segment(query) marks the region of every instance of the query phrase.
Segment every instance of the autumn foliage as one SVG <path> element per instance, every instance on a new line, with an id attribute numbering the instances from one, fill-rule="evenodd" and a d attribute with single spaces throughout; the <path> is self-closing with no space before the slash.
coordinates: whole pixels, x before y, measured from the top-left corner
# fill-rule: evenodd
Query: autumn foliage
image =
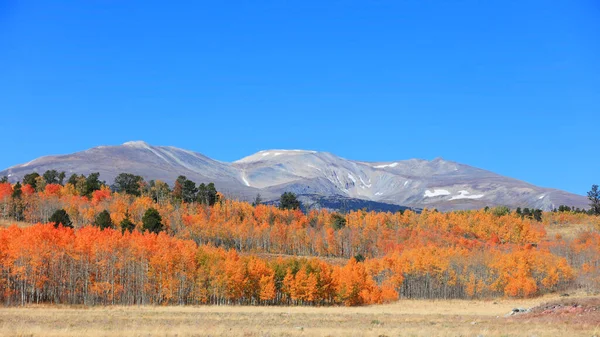
<path id="1" fill-rule="evenodd" d="M 359 305 L 383 303 L 404 298 L 476 298 L 502 296 L 528 297 L 578 286 L 592 288 L 600 284 L 600 235 L 593 232 L 585 233 L 572 241 L 546 239 L 545 226 L 569 220 L 546 214 L 542 223 L 512 213 L 499 216 L 483 210 L 442 213 L 433 211 L 393 213 L 355 211 L 342 215 L 325 210 L 313 210 L 308 213 L 223 199 L 211 206 L 194 202 L 188 203 L 168 198 L 154 198 L 113 193 L 107 187 L 94 191 L 90 197 L 80 196 L 72 185 L 49 184 L 37 192 L 25 184 L 18 199 L 12 197 L 13 185 L 0 183 L 0 217 L 9 220 L 17 209 L 25 222 L 46 223 L 50 215 L 58 209 L 66 209 L 75 229 L 42 224 L 21 228 L 14 226 L 0 229 L 0 299 L 7 304 L 50 303 L 93 304 L 144 304 Z M 131 232 L 108 228 L 104 230 L 91 226 L 99 213 L 108 211 L 113 224 L 119 224 L 126 218 L 135 226 Z M 143 231 L 142 218 L 151 207 L 160 213 L 165 230 L 157 234 Z M 353 256 L 366 256 L 365 262 L 358 262 Z"/>

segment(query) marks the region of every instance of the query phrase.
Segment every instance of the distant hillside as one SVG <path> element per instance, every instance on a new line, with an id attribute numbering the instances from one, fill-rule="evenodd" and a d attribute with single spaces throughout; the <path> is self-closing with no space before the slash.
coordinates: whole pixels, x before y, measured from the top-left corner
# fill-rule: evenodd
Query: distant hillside
<path id="1" fill-rule="evenodd" d="M 440 210 L 463 209 L 475 209 L 487 206 L 504 205 L 512 207 L 527 207 L 548 210 L 563 205 L 587 208 L 587 199 L 583 196 L 549 188 L 543 188 L 477 168 L 439 158 L 432 160 L 413 159 L 390 162 L 367 162 L 347 160 L 329 153 L 303 150 L 265 150 L 231 163 L 220 162 L 195 152 L 168 146 L 152 146 L 139 140 L 116 146 L 101 146 L 73 154 L 41 157 L 24 164 L 13 166 L 0 172 L 0 176 L 7 175 L 11 181 L 20 180 L 26 174 L 34 171 L 40 173 L 53 169 L 71 173 L 86 174 L 100 171 L 102 179 L 110 183 L 121 171 L 143 176 L 146 180 L 159 179 L 171 184 L 181 174 L 198 183 L 214 182 L 219 190 L 229 197 L 250 200 L 259 192 L 265 200 L 275 200 L 286 190 L 303 196 L 306 203 L 345 207 L 341 200 L 351 209 L 367 207 L 382 209 L 390 205 L 418 208 L 436 208 Z"/>
<path id="2" fill-rule="evenodd" d="M 394 213 L 399 211 L 403 211 L 409 209 L 416 212 L 420 212 L 421 209 L 367 200 L 346 197 L 337 195 L 327 196 L 311 194 L 298 194 L 298 200 L 301 201 L 303 210 L 307 211 L 312 210 L 327 209 L 340 211 L 342 212 L 354 210 L 361 210 L 381 212 L 390 212 Z M 279 205 L 279 201 L 277 200 L 266 201 L 265 204 L 272 205 Z"/>

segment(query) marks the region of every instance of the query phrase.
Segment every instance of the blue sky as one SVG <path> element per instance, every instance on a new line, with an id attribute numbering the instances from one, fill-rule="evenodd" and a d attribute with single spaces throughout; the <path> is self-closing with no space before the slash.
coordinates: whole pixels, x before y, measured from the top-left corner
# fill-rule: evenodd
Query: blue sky
<path id="1" fill-rule="evenodd" d="M 265 148 L 311 149 L 331 152 L 349 159 L 372 161 L 443 157 L 544 186 L 584 194 L 593 183 L 600 183 L 600 158 L 598 154 L 600 99 L 600 5 L 596 0 L 506 1 L 192 1 L 169 5 L 163 1 L 0 1 L 0 169 L 44 155 L 69 153 L 100 145 L 119 144 L 129 140 L 144 140 L 155 145 L 171 145 L 194 150 L 219 160 L 232 161 Z"/>

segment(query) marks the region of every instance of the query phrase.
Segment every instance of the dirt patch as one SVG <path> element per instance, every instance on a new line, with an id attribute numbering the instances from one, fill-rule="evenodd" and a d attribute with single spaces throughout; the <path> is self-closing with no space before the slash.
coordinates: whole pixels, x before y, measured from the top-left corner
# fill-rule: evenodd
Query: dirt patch
<path id="1" fill-rule="evenodd" d="M 518 320 L 537 321 L 542 321 L 552 323 L 566 322 L 591 326 L 596 326 L 600 324 L 600 297 L 590 297 L 586 298 L 563 299 L 544 303 L 538 306 L 531 308 L 528 313 L 515 316 L 512 318 Z"/>

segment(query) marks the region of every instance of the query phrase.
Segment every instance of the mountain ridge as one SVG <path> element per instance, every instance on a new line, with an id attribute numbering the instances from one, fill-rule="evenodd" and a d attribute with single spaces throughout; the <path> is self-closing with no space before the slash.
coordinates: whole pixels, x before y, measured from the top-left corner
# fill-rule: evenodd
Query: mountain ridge
<path id="1" fill-rule="evenodd" d="M 229 197 L 250 200 L 259 192 L 264 198 L 273 200 L 287 190 L 301 195 L 326 196 L 337 196 L 416 208 L 437 208 L 441 210 L 481 208 L 487 206 L 504 205 L 512 207 L 528 207 L 548 210 L 563 205 L 587 207 L 586 197 L 555 189 L 539 187 L 517 179 L 502 176 L 493 172 L 438 157 L 432 160 L 414 159 L 374 162 L 349 160 L 324 151 L 272 149 L 260 151 L 232 162 L 222 162 L 196 152 L 171 146 L 154 146 L 142 141 L 130 141 L 119 145 L 99 146 L 71 154 L 42 156 L 23 164 L 16 165 L 0 171 L 0 176 L 7 175 L 11 181 L 21 180 L 24 175 L 33 171 L 40 173 L 50 169 L 65 171 L 67 175 L 100 172 L 103 179 L 110 183 L 118 173 L 126 172 L 141 175 L 145 180 L 159 179 L 171 184 L 181 174 L 198 183 L 214 182 L 219 190 Z"/>

